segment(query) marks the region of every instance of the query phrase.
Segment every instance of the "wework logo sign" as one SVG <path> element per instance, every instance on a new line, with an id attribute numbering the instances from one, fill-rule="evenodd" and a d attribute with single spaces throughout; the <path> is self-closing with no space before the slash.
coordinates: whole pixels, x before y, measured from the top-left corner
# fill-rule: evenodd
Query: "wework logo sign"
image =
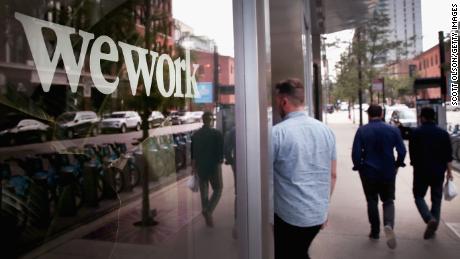
<path id="1" fill-rule="evenodd" d="M 39 78 L 44 92 L 49 92 L 59 59 L 62 58 L 70 87 L 72 92 L 76 92 L 85 58 L 91 41 L 93 40 L 89 56 L 89 62 L 92 79 L 95 87 L 103 94 L 110 94 L 115 91 L 119 83 L 119 76 L 112 82 L 107 81 L 104 77 L 101 70 L 101 61 L 119 62 L 119 53 L 115 42 L 109 36 L 100 36 L 95 39 L 94 34 L 80 30 L 78 32 L 73 28 L 41 20 L 19 13 L 15 13 L 15 18 L 20 21 L 24 29 L 36 67 Z M 150 95 L 151 88 L 154 78 L 160 95 L 167 97 L 182 97 L 189 98 L 200 97 L 197 88 L 195 74 L 199 65 L 190 63 L 190 51 L 186 50 L 185 61 L 178 58 L 174 62 L 169 55 L 159 53 L 119 41 L 118 45 L 121 49 L 125 63 L 132 94 L 135 95 L 140 76 L 142 76 L 147 96 Z M 50 29 L 56 34 L 56 47 L 50 58 L 42 31 L 43 27 Z M 82 41 L 78 62 L 72 47 L 71 38 L 72 34 L 78 34 Z M 163 73 L 165 64 L 169 70 L 169 84 L 166 88 Z M 186 93 L 182 92 L 181 72 L 185 72 Z M 138 59 L 137 69 L 133 59 L 133 52 L 137 53 Z M 105 43 L 109 48 L 108 53 L 103 53 L 101 49 Z M 151 64 L 147 65 L 147 55 L 150 55 Z"/>

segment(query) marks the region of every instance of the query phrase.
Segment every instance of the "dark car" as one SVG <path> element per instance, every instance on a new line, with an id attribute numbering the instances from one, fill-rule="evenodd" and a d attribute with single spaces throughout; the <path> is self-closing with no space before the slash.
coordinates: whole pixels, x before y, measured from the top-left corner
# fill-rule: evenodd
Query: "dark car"
<path id="1" fill-rule="evenodd" d="M 10 145 L 22 144 L 26 143 L 35 142 L 45 142 L 51 138 L 51 127 L 44 123 L 34 119 L 23 119 L 18 122 L 14 127 L 7 129 L 2 130 L 0 133 L 0 139 L 3 144 Z"/>
<path id="2" fill-rule="evenodd" d="M 67 138 L 73 138 L 76 136 L 90 136 L 88 135 L 96 136 L 99 132 L 99 125 L 100 119 L 95 112 L 89 111 L 78 111 L 76 112 L 66 112 L 60 115 L 57 119 L 58 131 L 61 136 Z"/>

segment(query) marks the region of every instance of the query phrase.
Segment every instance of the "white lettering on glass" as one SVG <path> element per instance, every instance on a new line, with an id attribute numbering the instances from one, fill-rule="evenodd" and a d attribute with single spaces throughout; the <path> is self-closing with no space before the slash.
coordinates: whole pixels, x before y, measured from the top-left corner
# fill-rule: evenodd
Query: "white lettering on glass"
<path id="1" fill-rule="evenodd" d="M 83 65 L 90 41 L 94 39 L 94 35 L 79 29 L 78 34 L 74 28 L 41 20 L 16 12 L 15 17 L 23 26 L 31 51 L 42 87 L 44 92 L 48 92 L 52 84 L 56 68 L 60 58 L 62 57 L 63 62 L 71 90 L 74 94 L 77 90 Z M 118 41 L 118 45 L 121 49 L 124 58 L 132 95 L 136 95 L 138 84 L 141 73 L 147 97 L 149 96 L 153 82 L 153 76 L 156 69 L 156 83 L 159 93 L 165 97 L 171 97 L 174 92 L 174 97 L 196 98 L 200 97 L 197 87 L 195 75 L 199 67 L 199 64 L 191 64 L 190 57 L 190 50 L 185 49 L 185 61 L 178 58 L 173 62 L 172 58 L 166 54 L 160 55 L 156 52 Z M 113 82 L 108 82 L 104 77 L 101 70 L 101 60 L 119 62 L 119 53 L 115 43 L 109 36 L 98 36 L 92 45 L 90 52 L 90 70 L 92 79 L 97 90 L 104 94 L 111 94 L 117 89 L 120 80 L 118 76 Z M 44 28 L 52 30 L 56 35 L 56 46 L 51 58 L 48 52 L 42 32 Z M 77 34 L 83 39 L 77 62 L 70 38 L 72 34 Z M 163 69 L 165 61 L 168 65 L 169 89 L 165 88 Z M 185 97 L 182 91 L 181 71 L 185 71 L 186 87 Z M 101 47 L 107 43 L 109 47 L 109 53 L 102 52 Z M 137 52 L 138 64 L 137 69 L 134 63 L 133 52 Z M 151 57 L 150 69 L 147 63 L 147 54 Z"/>

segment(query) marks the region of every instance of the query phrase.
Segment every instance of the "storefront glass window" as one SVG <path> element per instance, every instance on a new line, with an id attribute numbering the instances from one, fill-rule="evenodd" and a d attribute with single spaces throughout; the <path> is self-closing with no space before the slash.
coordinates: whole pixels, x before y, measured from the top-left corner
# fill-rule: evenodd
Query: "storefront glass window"
<path id="1" fill-rule="evenodd" d="M 238 228 L 236 224 L 235 160 L 235 93 L 232 12 L 232 1 L 186 0 L 44 0 L 40 1 L 2 0 L 0 6 L 0 122 L 1 240 L 6 240 L 1 253 L 13 258 L 25 255 L 47 258 L 83 257 L 88 258 L 117 256 L 163 258 L 237 258 Z"/>

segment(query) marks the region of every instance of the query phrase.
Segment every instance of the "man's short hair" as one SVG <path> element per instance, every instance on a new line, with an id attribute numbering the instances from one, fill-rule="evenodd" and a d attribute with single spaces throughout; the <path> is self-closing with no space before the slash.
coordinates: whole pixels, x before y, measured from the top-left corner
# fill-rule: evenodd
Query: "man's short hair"
<path id="1" fill-rule="evenodd" d="M 276 90 L 276 94 L 286 96 L 291 102 L 293 104 L 297 106 L 302 105 L 304 102 L 304 87 L 301 81 L 297 79 L 288 79 L 280 82 L 276 84 L 275 88 Z"/>
<path id="2" fill-rule="evenodd" d="M 421 117 L 428 121 L 434 121 L 435 119 L 435 110 L 431 107 L 423 107 L 421 110 L 420 117 Z"/>
<path id="3" fill-rule="evenodd" d="M 213 118 L 213 114 L 211 112 L 207 111 L 203 113 L 202 117 L 203 123 L 207 123 L 211 122 Z"/>
<path id="4" fill-rule="evenodd" d="M 383 110 L 381 106 L 379 105 L 373 104 L 371 105 L 370 105 L 367 111 L 368 114 L 370 118 L 376 117 L 380 117 L 382 116 Z"/>

